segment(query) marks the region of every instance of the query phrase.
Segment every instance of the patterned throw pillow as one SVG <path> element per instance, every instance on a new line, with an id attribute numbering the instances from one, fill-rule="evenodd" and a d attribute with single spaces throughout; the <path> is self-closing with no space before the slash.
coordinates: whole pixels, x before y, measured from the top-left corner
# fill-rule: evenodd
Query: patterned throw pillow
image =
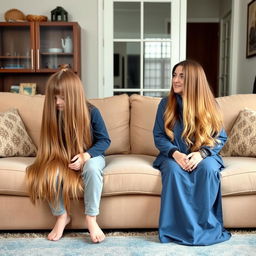
<path id="1" fill-rule="evenodd" d="M 247 109 L 244 109 L 244 110 L 240 112 L 232 128 L 228 138 L 227 142 L 223 148 L 220 153 L 223 156 L 234 156 L 251 157 L 255 157 L 256 155 L 256 111 L 251 110 Z"/>
<path id="2" fill-rule="evenodd" d="M 0 157 L 23 156 L 35 156 L 36 152 L 36 148 L 31 139 L 27 133 L 23 122 L 16 109 L 12 109 L 5 112 L 0 113 Z"/>

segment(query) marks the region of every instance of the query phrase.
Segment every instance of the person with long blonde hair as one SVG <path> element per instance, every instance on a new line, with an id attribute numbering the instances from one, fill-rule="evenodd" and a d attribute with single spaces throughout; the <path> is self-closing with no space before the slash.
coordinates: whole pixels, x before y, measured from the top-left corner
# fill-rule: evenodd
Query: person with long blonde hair
<path id="1" fill-rule="evenodd" d="M 155 144 L 160 153 L 152 165 L 161 171 L 162 183 L 161 203 L 159 223 L 159 238 L 162 243 L 174 242 L 179 244 L 188 245 L 208 245 L 222 242 L 229 239 L 231 235 L 224 229 L 223 223 L 221 197 L 220 176 L 220 171 L 224 167 L 222 159 L 219 153 L 227 138 L 223 125 L 221 114 L 211 91 L 204 71 L 201 65 L 195 61 L 185 60 L 175 65 L 172 71 L 172 86 L 168 96 L 162 99 L 158 107 L 153 133 Z"/>
<path id="2" fill-rule="evenodd" d="M 61 70 L 51 75 L 47 82 L 40 138 L 37 155 L 33 164 L 26 169 L 26 180 L 30 196 L 33 203 L 39 200 L 44 200 L 48 202 L 53 215 L 56 216 L 56 223 L 52 230 L 48 236 L 49 240 L 56 241 L 60 239 L 67 224 L 71 221 L 70 210 L 70 198 L 78 200 L 79 192 L 84 191 L 85 219 L 91 238 L 93 242 L 100 242 L 104 240 L 105 236 L 103 232 L 97 224 L 96 217 L 99 213 L 99 208 L 101 195 L 103 184 L 103 169 L 105 166 L 104 153 L 111 143 L 104 122 L 98 109 L 87 101 L 85 95 L 82 83 L 79 77 L 72 71 L 64 67 Z"/>

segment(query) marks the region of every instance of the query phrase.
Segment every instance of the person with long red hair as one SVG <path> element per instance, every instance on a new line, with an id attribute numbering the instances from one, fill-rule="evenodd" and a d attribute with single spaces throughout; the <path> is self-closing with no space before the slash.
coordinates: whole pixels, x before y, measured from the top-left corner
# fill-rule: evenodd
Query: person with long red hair
<path id="1" fill-rule="evenodd" d="M 60 239 L 67 224 L 71 221 L 70 210 L 70 198 L 74 199 L 78 199 L 79 192 L 84 191 L 85 219 L 91 238 L 93 242 L 100 242 L 104 240 L 105 236 L 103 232 L 97 223 L 96 217 L 99 213 L 99 208 L 103 183 L 103 170 L 105 166 L 104 152 L 110 146 L 110 141 L 107 130 L 101 115 L 98 109 L 87 101 L 85 95 L 82 83 L 79 77 L 73 72 L 64 66 L 61 70 L 51 75 L 47 82 L 40 138 L 37 155 L 34 163 L 26 169 L 26 180 L 29 193 L 33 203 L 39 200 L 44 200 L 48 202 L 53 215 L 56 216 L 56 223 L 52 230 L 48 236 L 49 240 L 56 241 Z"/>
<path id="2" fill-rule="evenodd" d="M 153 133 L 155 144 L 160 152 L 153 164 L 154 167 L 159 169 L 161 173 L 162 183 L 161 204 L 159 224 L 159 238 L 162 243 L 174 242 L 179 244 L 188 245 L 208 245 L 222 242 L 229 239 L 231 235 L 224 229 L 223 223 L 221 197 L 220 172 L 224 167 L 222 159 L 219 153 L 227 139 L 227 135 L 223 128 L 223 124 L 221 114 L 208 84 L 205 73 L 201 65 L 194 61 L 185 60 L 175 65 L 172 71 L 172 86 L 168 96 L 162 99 L 158 107 Z"/>

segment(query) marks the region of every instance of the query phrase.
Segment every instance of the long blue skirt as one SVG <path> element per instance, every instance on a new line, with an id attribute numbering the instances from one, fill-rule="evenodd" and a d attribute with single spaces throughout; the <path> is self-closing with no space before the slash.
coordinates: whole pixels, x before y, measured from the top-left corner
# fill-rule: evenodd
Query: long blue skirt
<path id="1" fill-rule="evenodd" d="M 179 244 L 188 245 L 210 245 L 228 240 L 232 235 L 224 229 L 223 224 L 221 199 L 220 176 L 221 165 L 212 157 L 208 157 L 201 161 L 196 169 L 190 173 L 185 171 L 172 159 L 164 157 L 158 167 L 160 169 L 162 177 L 162 184 L 161 205 L 159 225 L 159 238 L 162 243 L 174 242 Z"/>

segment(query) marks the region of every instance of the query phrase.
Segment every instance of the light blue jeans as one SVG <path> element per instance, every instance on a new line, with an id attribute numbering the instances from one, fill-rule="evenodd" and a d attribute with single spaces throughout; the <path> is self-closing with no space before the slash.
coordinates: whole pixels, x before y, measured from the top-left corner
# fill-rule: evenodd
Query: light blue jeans
<path id="1" fill-rule="evenodd" d="M 103 170 L 105 166 L 105 160 L 104 156 L 98 156 L 90 159 L 84 164 L 83 170 L 81 174 L 83 182 L 84 190 L 84 198 L 85 214 L 91 216 L 97 216 L 99 213 L 99 209 L 101 196 L 103 185 Z M 66 213 L 66 209 L 64 208 L 64 204 L 63 199 L 61 194 L 57 208 L 54 208 L 50 203 L 49 205 L 53 215 L 58 216 Z"/>

